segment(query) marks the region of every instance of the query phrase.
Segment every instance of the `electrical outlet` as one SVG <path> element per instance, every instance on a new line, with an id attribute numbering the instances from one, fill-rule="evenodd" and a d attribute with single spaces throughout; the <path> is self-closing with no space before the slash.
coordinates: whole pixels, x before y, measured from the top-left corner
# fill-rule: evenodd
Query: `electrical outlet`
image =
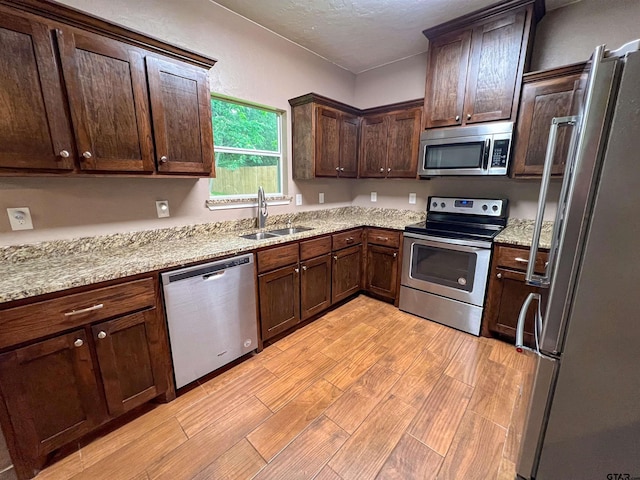
<path id="1" fill-rule="evenodd" d="M 416 193 L 410 193 L 409 196 L 409 204 L 416 204 Z"/>
<path id="2" fill-rule="evenodd" d="M 320 192 L 322 193 L 319 193 L 319 203 L 322 204 L 325 202 L 325 198 L 324 193 Z"/>
<path id="3" fill-rule="evenodd" d="M 157 214 L 158 218 L 161 218 L 170 217 L 169 204 L 170 203 L 166 200 L 161 200 L 163 201 L 156 201 L 156 206 Z"/>
<path id="4" fill-rule="evenodd" d="M 298 206 L 302 205 L 302 194 L 296 194 L 295 198 L 295 202 L 296 206 Z"/>
<path id="5" fill-rule="evenodd" d="M 10 224 L 13 231 L 20 230 L 28 230 L 33 229 L 33 225 L 31 216 L 30 211 L 28 207 L 18 207 L 16 208 L 7 208 L 7 212 L 9 217 Z"/>
<path id="6" fill-rule="evenodd" d="M 370 198 L 371 202 L 377 202 L 377 192 L 371 192 L 371 196 Z"/>

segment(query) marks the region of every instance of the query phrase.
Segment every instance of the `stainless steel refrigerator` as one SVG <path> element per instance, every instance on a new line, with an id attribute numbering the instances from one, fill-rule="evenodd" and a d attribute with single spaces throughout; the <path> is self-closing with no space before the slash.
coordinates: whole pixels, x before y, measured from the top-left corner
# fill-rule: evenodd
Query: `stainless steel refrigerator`
<path id="1" fill-rule="evenodd" d="M 530 258 L 537 253 L 557 135 L 561 129 L 571 129 L 573 137 L 558 203 L 549 262 L 543 275 L 533 272 L 534 262 L 530 262 L 527 279 L 530 284 L 549 288 L 541 318 L 536 323 L 538 328 L 536 345 L 537 369 L 517 466 L 518 478 L 544 480 L 626 480 L 640 477 L 640 41 L 634 41 L 615 51 L 607 51 L 603 45 L 596 49 L 583 76 L 583 95 L 578 115 L 554 119 L 551 129 Z M 534 296 L 523 305 L 523 310 L 532 307 L 539 298 Z"/>

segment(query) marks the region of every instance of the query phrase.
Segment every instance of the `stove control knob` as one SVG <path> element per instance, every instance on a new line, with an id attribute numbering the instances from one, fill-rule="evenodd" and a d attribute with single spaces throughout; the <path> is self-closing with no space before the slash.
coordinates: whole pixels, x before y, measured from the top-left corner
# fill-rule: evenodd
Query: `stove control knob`
<path id="1" fill-rule="evenodd" d="M 493 211 L 496 212 L 498 211 L 498 207 L 497 205 L 493 205 L 492 208 Z"/>
<path id="2" fill-rule="evenodd" d="M 433 202 L 432 205 L 433 208 L 437 208 L 438 205 L 437 202 Z"/>
<path id="3" fill-rule="evenodd" d="M 488 206 L 485 204 L 482 205 L 482 210 L 484 211 L 488 210 Z"/>
<path id="4" fill-rule="evenodd" d="M 443 202 L 439 205 L 443 208 L 445 208 L 446 204 Z"/>

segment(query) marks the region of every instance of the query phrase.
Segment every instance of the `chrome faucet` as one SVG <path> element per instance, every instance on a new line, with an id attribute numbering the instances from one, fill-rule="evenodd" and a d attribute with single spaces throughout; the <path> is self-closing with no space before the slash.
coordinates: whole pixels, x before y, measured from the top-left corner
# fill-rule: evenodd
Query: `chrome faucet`
<path id="1" fill-rule="evenodd" d="M 263 187 L 259 185 L 258 192 L 258 228 L 264 228 L 268 214 L 267 208 L 267 204 Z"/>

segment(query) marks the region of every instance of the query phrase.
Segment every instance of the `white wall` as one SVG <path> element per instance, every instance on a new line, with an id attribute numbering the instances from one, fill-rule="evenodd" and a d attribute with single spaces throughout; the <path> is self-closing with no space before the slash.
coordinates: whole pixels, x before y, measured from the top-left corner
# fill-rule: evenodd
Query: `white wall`
<path id="1" fill-rule="evenodd" d="M 208 0 L 61 0 L 65 4 L 141 32 L 218 59 L 210 74 L 211 91 L 287 110 L 286 125 L 290 124 L 288 99 L 314 91 L 349 104 L 354 104 L 355 75 L 340 68 Z M 238 209 L 210 212 L 203 205 L 208 196 L 208 179 L 66 178 L 42 178 L 0 178 L 0 244 L 5 245 L 135 230 L 140 230 L 255 216 L 255 209 Z M 274 214 L 303 209 L 318 208 L 318 191 L 325 191 L 325 207 L 349 205 L 351 201 L 350 183 L 346 181 L 319 182 L 293 182 L 288 173 L 288 194 L 303 193 L 303 206 L 274 206 L 269 209 Z M 36 230 L 11 232 L 5 208 L 29 206 Z M 171 215 L 169 219 L 156 219 L 155 200 L 169 199 Z M 290 173 L 291 144 L 287 141 L 287 169 Z"/>

